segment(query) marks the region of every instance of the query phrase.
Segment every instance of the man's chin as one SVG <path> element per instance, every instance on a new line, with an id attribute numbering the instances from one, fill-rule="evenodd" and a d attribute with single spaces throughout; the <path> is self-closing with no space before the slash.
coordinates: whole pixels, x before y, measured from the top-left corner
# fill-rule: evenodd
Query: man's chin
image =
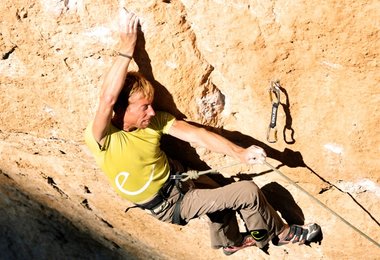
<path id="1" fill-rule="evenodd" d="M 148 127 L 150 123 L 150 120 L 146 121 L 145 121 L 141 123 L 139 128 L 144 129 Z"/>

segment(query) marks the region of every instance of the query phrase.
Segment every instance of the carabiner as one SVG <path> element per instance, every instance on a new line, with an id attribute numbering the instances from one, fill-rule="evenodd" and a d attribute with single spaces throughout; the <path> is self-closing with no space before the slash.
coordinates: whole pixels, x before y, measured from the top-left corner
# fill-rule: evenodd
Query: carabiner
<path id="1" fill-rule="evenodd" d="M 269 126 L 267 132 L 267 140 L 269 143 L 273 143 L 277 142 L 277 126 L 276 128 L 277 114 L 278 108 L 280 104 L 280 92 L 281 92 L 279 83 L 277 80 L 276 82 L 272 81 L 269 89 L 269 93 L 270 101 L 272 105 L 271 117 Z M 275 95 L 275 98 L 272 96 Z"/>

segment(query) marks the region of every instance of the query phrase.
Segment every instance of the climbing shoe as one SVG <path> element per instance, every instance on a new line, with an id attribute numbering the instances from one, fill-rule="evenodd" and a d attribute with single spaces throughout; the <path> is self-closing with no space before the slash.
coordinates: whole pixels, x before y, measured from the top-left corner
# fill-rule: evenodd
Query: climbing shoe
<path id="1" fill-rule="evenodd" d="M 288 234 L 282 239 L 277 238 L 279 237 L 274 238 L 272 241 L 274 245 L 282 245 L 290 243 L 306 244 L 308 245 L 312 242 L 320 242 L 322 238 L 322 233 L 321 228 L 318 224 L 314 223 L 306 225 L 303 226 L 299 225 L 291 225 L 289 229 Z"/>
<path id="2" fill-rule="evenodd" d="M 254 238 L 250 235 L 246 235 L 248 236 L 245 236 L 241 244 L 239 245 L 233 246 L 223 247 L 223 253 L 228 256 L 244 248 L 252 246 L 255 246 L 255 242 Z"/>

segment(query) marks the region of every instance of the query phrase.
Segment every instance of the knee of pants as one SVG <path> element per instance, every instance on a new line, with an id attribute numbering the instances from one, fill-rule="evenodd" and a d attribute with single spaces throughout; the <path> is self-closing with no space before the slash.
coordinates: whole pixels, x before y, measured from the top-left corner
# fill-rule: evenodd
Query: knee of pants
<path id="1" fill-rule="evenodd" d="M 247 200 L 252 201 L 259 196 L 260 190 L 258 186 L 252 181 L 239 181 L 241 182 L 237 182 L 239 186 L 239 189 L 243 197 L 249 199 Z"/>

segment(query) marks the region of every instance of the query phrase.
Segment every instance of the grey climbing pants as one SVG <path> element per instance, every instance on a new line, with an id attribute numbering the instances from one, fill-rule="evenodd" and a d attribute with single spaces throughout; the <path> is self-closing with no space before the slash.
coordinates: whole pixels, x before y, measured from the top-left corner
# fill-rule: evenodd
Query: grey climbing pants
<path id="1" fill-rule="evenodd" d="M 232 183 L 221 187 L 209 180 L 205 175 L 199 179 L 208 179 L 207 181 L 202 180 L 184 183 L 185 194 L 180 205 L 180 214 L 182 219 L 187 222 L 193 219 L 205 215 L 210 218 L 211 247 L 216 248 L 240 244 L 243 238 L 239 228 L 236 213 L 239 213 L 248 231 L 256 231 L 264 235 L 257 241 L 256 245 L 260 248 L 264 247 L 274 236 L 282 232 L 285 226 L 281 218 L 268 202 L 263 194 L 256 184 L 252 181 L 241 181 Z M 178 200 L 180 196 L 179 189 L 174 187 L 168 199 L 169 205 L 167 209 L 154 216 L 162 221 L 171 222 L 174 212 L 175 204 Z"/>

